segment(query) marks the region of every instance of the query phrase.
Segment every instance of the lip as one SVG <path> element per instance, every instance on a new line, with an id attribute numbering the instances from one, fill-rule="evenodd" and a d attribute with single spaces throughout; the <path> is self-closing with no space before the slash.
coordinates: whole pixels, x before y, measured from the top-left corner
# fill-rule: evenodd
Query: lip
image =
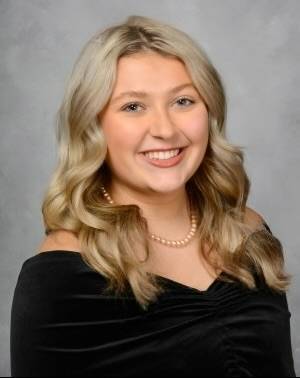
<path id="1" fill-rule="evenodd" d="M 182 148 L 180 153 L 177 155 L 169 159 L 164 160 L 152 159 L 149 158 L 142 153 L 140 154 L 143 160 L 152 165 L 153 166 L 161 168 L 167 168 L 175 166 L 179 164 L 182 160 L 185 154 L 185 152 L 186 148 Z"/>

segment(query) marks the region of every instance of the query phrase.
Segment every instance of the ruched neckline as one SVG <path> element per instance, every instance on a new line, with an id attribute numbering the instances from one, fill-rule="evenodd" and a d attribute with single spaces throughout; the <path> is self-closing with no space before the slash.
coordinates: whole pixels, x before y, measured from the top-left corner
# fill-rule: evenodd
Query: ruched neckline
<path id="1" fill-rule="evenodd" d="M 167 286 L 172 288 L 176 288 L 184 290 L 188 292 L 189 291 L 193 293 L 197 293 L 201 295 L 208 295 L 214 292 L 214 290 L 221 284 L 225 282 L 221 280 L 221 277 L 228 276 L 227 272 L 221 271 L 208 287 L 208 288 L 202 290 L 192 286 L 183 283 L 172 279 L 168 277 L 151 272 L 148 273 L 153 276 L 160 282 Z M 39 257 L 47 255 L 49 256 L 54 255 L 58 255 L 60 254 L 65 256 L 69 254 L 71 256 L 76 256 L 89 268 L 88 266 L 82 258 L 82 254 L 78 251 L 68 250 L 51 250 L 47 251 L 43 251 L 31 257 L 24 262 L 28 264 L 32 261 L 36 261 Z"/>

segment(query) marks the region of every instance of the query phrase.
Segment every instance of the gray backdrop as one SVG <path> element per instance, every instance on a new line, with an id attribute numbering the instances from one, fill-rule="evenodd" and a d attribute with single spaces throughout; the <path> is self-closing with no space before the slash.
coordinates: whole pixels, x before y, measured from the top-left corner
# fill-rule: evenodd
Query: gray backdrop
<path id="1" fill-rule="evenodd" d="M 249 205 L 262 214 L 274 233 L 284 245 L 287 268 L 294 277 L 293 283 L 288 293 L 288 298 L 291 314 L 292 343 L 296 369 L 300 374 L 300 299 L 297 291 L 300 287 L 299 266 L 300 241 L 299 236 L 299 194 L 300 162 L 299 151 L 300 135 L 299 114 L 300 94 L 299 66 L 300 51 L 299 36 L 300 1 L 274 0 L 222 0 L 218 1 L 180 0 L 143 1 L 139 0 L 81 0 L 40 1 L 36 0 L 0 0 L 0 85 L 0 123 L 1 127 L 0 148 L 0 189 L 0 240 L 1 244 L 0 285 L 0 376 L 10 376 L 9 343 L 10 311 L 13 292 L 22 263 L 34 254 L 43 237 L 43 231 L 40 207 L 42 195 L 54 166 L 56 151 L 54 132 L 54 115 L 61 101 L 66 78 L 82 46 L 98 29 L 123 20 L 130 14 L 144 15 L 168 22 L 186 31 L 202 44 L 223 77 L 228 97 L 228 136 L 232 142 L 245 146 L 246 167 L 252 183 Z"/>

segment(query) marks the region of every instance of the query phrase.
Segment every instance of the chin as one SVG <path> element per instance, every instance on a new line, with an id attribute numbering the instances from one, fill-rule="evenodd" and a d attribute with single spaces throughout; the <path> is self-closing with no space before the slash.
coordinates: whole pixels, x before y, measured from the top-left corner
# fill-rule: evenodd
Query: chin
<path id="1" fill-rule="evenodd" d="M 169 194 L 173 192 L 182 191 L 184 188 L 185 190 L 185 183 L 184 183 L 180 185 L 171 185 L 167 183 L 164 185 L 163 183 L 159 185 L 152 185 L 145 188 L 145 190 L 152 192 L 163 194 Z"/>

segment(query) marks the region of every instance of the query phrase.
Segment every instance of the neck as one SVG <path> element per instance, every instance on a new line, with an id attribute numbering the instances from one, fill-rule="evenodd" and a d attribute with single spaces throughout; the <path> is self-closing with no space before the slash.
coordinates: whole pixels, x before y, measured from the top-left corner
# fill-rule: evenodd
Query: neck
<path id="1" fill-rule="evenodd" d="M 137 191 L 132 188 L 126 187 L 122 185 L 111 183 L 111 186 L 104 186 L 114 203 L 123 205 L 132 204 L 139 206 L 142 215 L 147 221 L 150 232 L 162 236 L 167 239 L 179 239 L 184 238 L 187 232 L 189 232 L 191 222 L 190 219 L 190 211 L 189 200 L 185 187 L 181 188 L 173 192 L 163 193 L 152 191 L 148 193 Z"/>

